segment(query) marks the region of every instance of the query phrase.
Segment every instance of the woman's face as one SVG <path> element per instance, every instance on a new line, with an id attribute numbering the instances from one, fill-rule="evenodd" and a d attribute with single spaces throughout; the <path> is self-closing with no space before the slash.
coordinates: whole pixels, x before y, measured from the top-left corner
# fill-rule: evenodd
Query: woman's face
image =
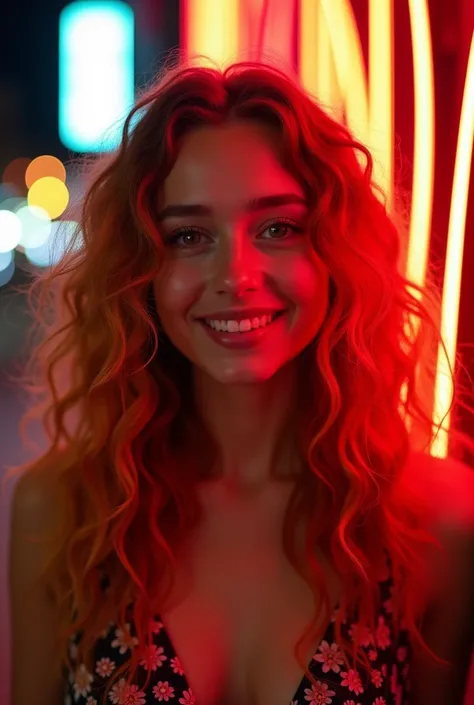
<path id="1" fill-rule="evenodd" d="M 307 227 L 308 211 L 302 187 L 281 164 L 278 157 L 278 138 L 268 127 L 250 122 L 240 122 L 217 127 L 198 128 L 185 138 L 175 165 L 165 182 L 160 204 L 159 228 L 165 243 L 166 261 L 163 272 L 154 284 L 157 311 L 164 330 L 174 345 L 201 371 L 222 384 L 246 384 L 266 381 L 298 356 L 316 335 L 325 316 L 328 303 L 328 271 L 312 249 Z M 282 311 L 275 320 L 261 318 Z"/>

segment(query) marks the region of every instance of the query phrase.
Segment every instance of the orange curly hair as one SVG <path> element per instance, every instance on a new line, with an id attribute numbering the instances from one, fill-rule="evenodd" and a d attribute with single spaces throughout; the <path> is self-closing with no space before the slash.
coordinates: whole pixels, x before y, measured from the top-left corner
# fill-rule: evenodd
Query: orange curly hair
<path id="1" fill-rule="evenodd" d="M 21 384 L 39 398 L 22 420 L 21 433 L 32 418 L 41 418 L 50 444 L 36 459 L 12 471 L 52 477 L 63 511 L 60 530 L 50 541 L 44 577 L 57 603 L 62 627 L 57 650 L 63 666 L 71 667 L 68 645 L 70 637 L 80 630 L 79 658 L 91 668 L 94 641 L 112 619 L 123 628 L 130 603 L 140 645 L 151 639 L 150 621 L 170 597 L 176 546 L 199 518 L 194 481 L 209 471 L 216 448 L 190 417 L 191 364 L 177 351 L 160 328 L 151 287 L 165 260 L 156 213 L 156 196 L 173 165 L 183 137 L 197 125 L 217 125 L 232 119 L 256 119 L 279 129 L 286 168 L 302 182 L 312 205 L 309 237 L 331 276 L 331 306 L 315 342 L 300 356 L 305 383 L 298 412 L 299 443 L 306 470 L 296 484 L 284 523 L 284 548 L 292 563 L 321 596 L 329 614 L 329 596 L 312 547 L 323 546 L 346 584 L 335 626 L 339 641 L 341 622 L 360 599 L 360 619 L 374 628 L 377 558 L 384 548 L 389 554 L 398 591 L 394 597 L 394 613 L 402 616 L 416 640 L 423 644 L 414 596 L 402 588 L 434 539 L 423 528 L 423 510 L 401 485 L 402 471 L 412 450 L 427 452 L 439 428 L 432 421 L 431 408 L 438 345 L 443 344 L 439 328 L 440 294 L 435 272 L 430 271 L 423 290 L 400 273 L 407 232 L 401 216 L 390 215 L 372 178 L 373 162 L 369 151 L 282 70 L 266 63 L 238 62 L 222 70 L 181 64 L 170 68 L 140 98 L 126 120 L 117 152 L 94 160 L 78 220 L 79 228 L 60 260 L 37 275 L 27 290 L 39 334 Z M 296 519 L 308 517 L 304 563 L 297 557 L 294 545 Z M 202 439 L 202 454 L 189 458 L 178 436 Z M 308 678 L 315 682 L 301 656 L 302 640 L 318 636 L 315 621 L 295 647 L 295 653 Z M 354 661 L 367 662 L 358 644 L 342 644 Z M 134 650 L 129 666 L 129 683 L 136 672 L 141 650 Z M 470 442 L 451 426 L 457 448 Z M 105 601 L 101 582 L 105 573 L 111 579 Z M 451 414 L 461 405 L 456 382 Z"/>

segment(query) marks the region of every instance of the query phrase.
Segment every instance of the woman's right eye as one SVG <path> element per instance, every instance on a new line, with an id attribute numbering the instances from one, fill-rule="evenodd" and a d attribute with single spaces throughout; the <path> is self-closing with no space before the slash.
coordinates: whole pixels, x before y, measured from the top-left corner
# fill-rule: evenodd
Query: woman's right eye
<path id="1" fill-rule="evenodd" d="M 204 233 L 194 228 L 185 228 L 171 234 L 165 238 L 165 244 L 172 246 L 176 246 L 181 248 L 185 248 L 202 244 L 202 238 L 204 237 Z M 192 240 L 192 238 L 198 238 L 197 239 Z"/>

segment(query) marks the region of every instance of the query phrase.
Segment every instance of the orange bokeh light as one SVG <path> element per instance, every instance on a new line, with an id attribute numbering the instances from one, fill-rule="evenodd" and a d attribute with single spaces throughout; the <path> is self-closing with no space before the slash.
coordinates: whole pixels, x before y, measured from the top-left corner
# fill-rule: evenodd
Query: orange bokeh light
<path id="1" fill-rule="evenodd" d="M 54 177 L 65 183 L 66 179 L 66 171 L 62 161 L 51 155 L 41 155 L 30 162 L 26 171 L 24 178 L 26 185 L 30 189 L 34 182 L 45 177 Z"/>

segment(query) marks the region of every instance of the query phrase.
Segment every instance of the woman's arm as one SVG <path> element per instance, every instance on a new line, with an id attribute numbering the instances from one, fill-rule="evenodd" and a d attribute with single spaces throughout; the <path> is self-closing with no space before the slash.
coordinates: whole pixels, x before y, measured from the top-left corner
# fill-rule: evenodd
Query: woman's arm
<path id="1" fill-rule="evenodd" d="M 11 655 L 11 705 L 60 705 L 63 701 L 64 685 L 56 664 L 54 641 L 56 630 L 56 612 L 51 599 L 39 580 L 44 558 L 44 550 L 41 543 L 32 541 L 31 537 L 40 537 L 53 529 L 57 514 L 52 495 L 41 482 L 26 476 L 19 480 L 15 488 L 11 516 L 9 572 Z"/>

